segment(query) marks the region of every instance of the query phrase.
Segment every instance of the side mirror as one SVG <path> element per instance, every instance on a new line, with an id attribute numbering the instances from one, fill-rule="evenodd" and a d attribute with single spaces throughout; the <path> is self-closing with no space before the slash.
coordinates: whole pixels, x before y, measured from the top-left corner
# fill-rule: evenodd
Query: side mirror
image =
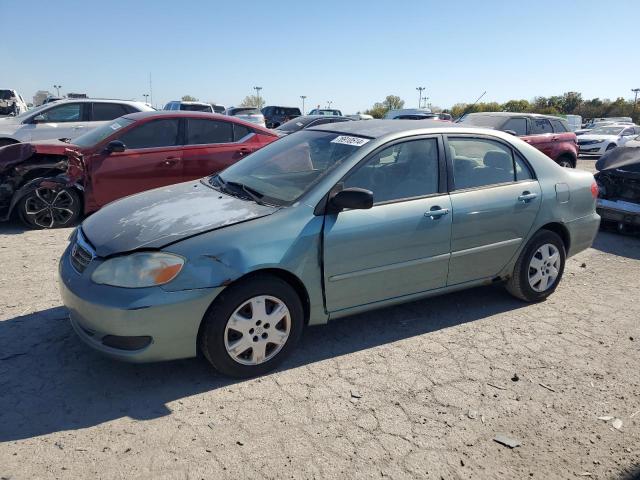
<path id="1" fill-rule="evenodd" d="M 338 212 L 345 209 L 370 209 L 373 205 L 373 193 L 368 190 L 354 187 L 345 189 L 338 192 L 330 199 L 330 206 L 333 211 Z"/>
<path id="2" fill-rule="evenodd" d="M 518 136 L 517 132 L 516 132 L 513 130 L 505 130 L 504 132 L 514 136 Z"/>
<path id="3" fill-rule="evenodd" d="M 46 119 L 43 114 L 39 114 L 32 118 L 32 123 L 42 123 L 46 121 Z"/>
<path id="4" fill-rule="evenodd" d="M 127 149 L 124 143 L 118 140 L 112 140 L 106 145 L 105 150 L 109 153 L 118 153 L 123 152 Z"/>

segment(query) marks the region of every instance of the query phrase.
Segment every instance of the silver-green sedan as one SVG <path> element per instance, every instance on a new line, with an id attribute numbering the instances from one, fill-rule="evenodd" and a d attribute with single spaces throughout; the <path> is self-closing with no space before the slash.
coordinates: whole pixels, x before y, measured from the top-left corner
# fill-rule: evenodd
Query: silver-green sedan
<path id="1" fill-rule="evenodd" d="M 489 283 L 504 282 L 510 293 L 527 302 L 542 301 L 554 291 L 561 280 L 566 258 L 590 246 L 601 221 L 595 211 L 597 188 L 591 173 L 562 168 L 536 149 L 513 136 L 499 132 L 429 121 L 380 121 L 339 122 L 298 132 L 269 145 L 215 176 L 151 191 L 116 201 L 87 219 L 72 235 L 59 267 L 61 293 L 75 331 L 86 344 L 114 358 L 133 361 L 160 361 L 195 356 L 199 349 L 221 373 L 239 377 L 259 375 L 275 367 L 292 351 L 305 327 L 363 311 Z"/>

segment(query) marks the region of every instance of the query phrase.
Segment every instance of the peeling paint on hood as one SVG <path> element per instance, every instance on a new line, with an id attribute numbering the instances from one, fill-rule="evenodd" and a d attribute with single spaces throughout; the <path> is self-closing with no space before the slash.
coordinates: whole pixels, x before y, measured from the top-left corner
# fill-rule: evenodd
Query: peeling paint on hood
<path id="1" fill-rule="evenodd" d="M 147 248 L 160 248 L 170 243 L 212 230 L 268 215 L 276 211 L 277 207 L 262 205 L 222 193 L 197 181 L 192 181 L 145 192 L 120 199 L 106 206 L 83 222 L 81 229 L 100 257 Z"/>

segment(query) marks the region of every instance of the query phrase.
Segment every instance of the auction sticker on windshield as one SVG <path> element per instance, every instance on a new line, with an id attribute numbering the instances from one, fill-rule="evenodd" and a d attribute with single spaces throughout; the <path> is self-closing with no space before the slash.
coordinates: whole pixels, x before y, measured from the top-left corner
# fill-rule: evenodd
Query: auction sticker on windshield
<path id="1" fill-rule="evenodd" d="M 110 125 L 110 127 L 113 131 L 114 129 L 114 131 L 119 129 L 123 127 L 119 124 L 120 123 L 115 122 Z"/>
<path id="2" fill-rule="evenodd" d="M 360 138 L 361 137 L 348 136 L 340 135 L 330 142 L 335 143 L 356 146 L 362 146 L 370 141 L 370 139 Z"/>

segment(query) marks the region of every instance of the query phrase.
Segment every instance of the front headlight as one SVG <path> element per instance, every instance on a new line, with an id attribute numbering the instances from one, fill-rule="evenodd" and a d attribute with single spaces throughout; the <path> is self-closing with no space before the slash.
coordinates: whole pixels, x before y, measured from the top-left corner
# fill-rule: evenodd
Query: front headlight
<path id="1" fill-rule="evenodd" d="M 139 252 L 107 260 L 94 271 L 91 278 L 95 283 L 128 288 L 138 288 L 162 285 L 171 281 L 180 273 L 185 261 L 182 257 L 173 254 L 162 252 Z"/>

